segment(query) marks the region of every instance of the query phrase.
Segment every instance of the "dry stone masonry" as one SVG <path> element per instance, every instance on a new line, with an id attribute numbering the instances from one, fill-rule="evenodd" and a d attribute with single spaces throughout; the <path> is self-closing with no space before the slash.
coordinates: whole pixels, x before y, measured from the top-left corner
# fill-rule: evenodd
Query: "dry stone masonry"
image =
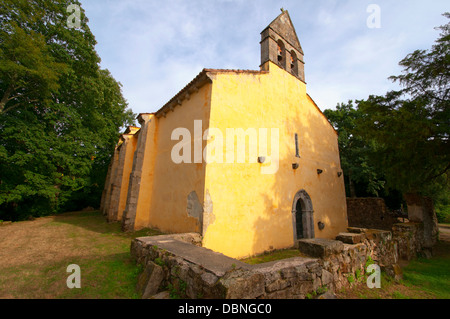
<path id="1" fill-rule="evenodd" d="M 399 223 L 398 218 L 391 213 L 387 207 L 384 200 L 381 198 L 347 198 L 347 216 L 349 225 L 357 227 L 390 230 L 394 224 Z"/>
<path id="2" fill-rule="evenodd" d="M 144 270 L 139 279 L 138 288 L 144 299 L 167 290 L 172 297 L 192 298 L 237 299 L 302 299 L 320 295 L 330 297 L 334 292 L 363 280 L 368 265 L 374 263 L 380 266 L 387 274 L 396 278 L 401 278 L 401 270 L 397 263 L 400 258 L 409 259 L 415 257 L 421 250 L 423 239 L 423 225 L 419 223 L 395 224 L 392 232 L 388 231 L 350 227 L 347 233 L 341 233 L 336 240 L 320 239 L 303 239 L 298 241 L 296 246 L 304 256 L 286 259 L 255 265 L 250 265 L 201 247 L 201 236 L 196 233 L 137 238 L 131 244 L 131 254 L 138 264 L 142 265 Z"/>

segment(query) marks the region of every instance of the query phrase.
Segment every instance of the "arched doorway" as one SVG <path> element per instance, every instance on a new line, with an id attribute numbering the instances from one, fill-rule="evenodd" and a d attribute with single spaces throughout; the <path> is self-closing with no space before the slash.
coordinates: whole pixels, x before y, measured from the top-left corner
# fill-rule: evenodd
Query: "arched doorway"
<path id="1" fill-rule="evenodd" d="M 311 198 L 305 190 L 301 190 L 295 195 L 292 210 L 292 214 L 294 233 L 294 241 L 301 239 L 309 239 L 315 237 L 314 232 L 314 221 L 313 212 L 314 214 Z"/>

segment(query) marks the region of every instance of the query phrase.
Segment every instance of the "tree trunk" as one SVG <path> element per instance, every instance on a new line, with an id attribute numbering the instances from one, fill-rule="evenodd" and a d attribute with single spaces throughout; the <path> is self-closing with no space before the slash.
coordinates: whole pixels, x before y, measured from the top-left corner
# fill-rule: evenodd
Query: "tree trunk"
<path id="1" fill-rule="evenodd" d="M 3 95 L 2 99 L 0 101 L 0 114 L 3 113 L 6 105 L 9 100 L 9 98 L 12 93 L 14 89 L 14 81 L 11 81 L 11 82 Z"/>

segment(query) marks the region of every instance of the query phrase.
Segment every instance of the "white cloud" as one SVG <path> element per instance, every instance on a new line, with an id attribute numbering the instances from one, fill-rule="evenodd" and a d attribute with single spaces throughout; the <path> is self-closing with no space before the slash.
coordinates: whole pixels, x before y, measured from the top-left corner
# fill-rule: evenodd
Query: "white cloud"
<path id="1" fill-rule="evenodd" d="M 90 20 L 90 26 L 98 42 L 97 50 L 102 60 L 102 67 L 109 69 L 115 78 L 123 84 L 124 95 L 135 113 L 156 111 L 189 82 L 204 68 L 227 68 L 258 69 L 260 62 L 260 33 L 280 12 L 281 7 L 288 9 L 305 52 L 307 89 L 322 109 L 335 107 L 338 102 L 345 102 L 349 99 L 365 98 L 370 94 L 382 94 L 396 86 L 386 78 L 399 72 L 398 62 L 409 53 L 416 49 L 428 49 L 439 34 L 432 28 L 446 22 L 439 16 L 449 8 L 446 0 L 436 0 L 429 2 L 414 0 L 391 1 L 381 0 L 374 1 L 381 6 L 382 29 L 368 29 L 366 23 L 368 15 L 366 8 L 373 0 L 274 1 L 270 0 L 195 0 L 189 1 L 175 0 L 167 1 L 145 0 L 85 0 L 83 5 Z"/>

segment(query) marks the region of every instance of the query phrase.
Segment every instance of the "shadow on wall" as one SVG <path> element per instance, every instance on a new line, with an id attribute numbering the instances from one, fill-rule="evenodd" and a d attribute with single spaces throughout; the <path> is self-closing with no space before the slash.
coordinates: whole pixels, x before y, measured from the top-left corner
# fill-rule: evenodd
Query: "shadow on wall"
<path id="1" fill-rule="evenodd" d="M 345 187 L 341 171 L 339 155 L 334 155 L 338 147 L 337 139 L 325 138 L 331 134 L 324 134 L 317 126 L 326 130 L 332 130 L 331 126 L 327 129 L 328 121 L 321 114 L 301 105 L 307 112 L 295 112 L 296 116 L 288 119 L 285 132 L 280 134 L 280 149 L 287 148 L 289 152 L 280 152 L 279 169 L 272 181 L 271 185 L 265 185 L 268 190 L 256 195 L 264 201 L 264 205 L 268 208 L 265 213 L 256 219 L 253 226 L 254 231 L 253 250 L 258 254 L 267 251 L 292 247 L 297 239 L 296 232 L 295 208 L 294 197 L 300 191 L 306 192 L 311 199 L 313 212 L 312 217 L 313 237 L 334 239 L 341 232 L 346 231 L 347 225 Z M 283 246 L 273 245 L 274 240 L 268 234 L 284 239 L 274 241 L 280 243 L 290 243 Z M 298 141 L 300 157 L 296 157 L 295 136 L 296 132 L 299 136 Z M 295 170 L 293 164 L 299 164 Z M 324 228 L 319 227 L 319 223 L 323 224 Z M 303 217 L 303 224 L 307 220 Z"/>
<path id="2" fill-rule="evenodd" d="M 347 211 L 349 226 L 372 229 L 379 229 L 391 231 L 394 224 L 401 222 L 398 217 L 390 213 L 382 198 L 373 198 L 347 198 Z"/>

